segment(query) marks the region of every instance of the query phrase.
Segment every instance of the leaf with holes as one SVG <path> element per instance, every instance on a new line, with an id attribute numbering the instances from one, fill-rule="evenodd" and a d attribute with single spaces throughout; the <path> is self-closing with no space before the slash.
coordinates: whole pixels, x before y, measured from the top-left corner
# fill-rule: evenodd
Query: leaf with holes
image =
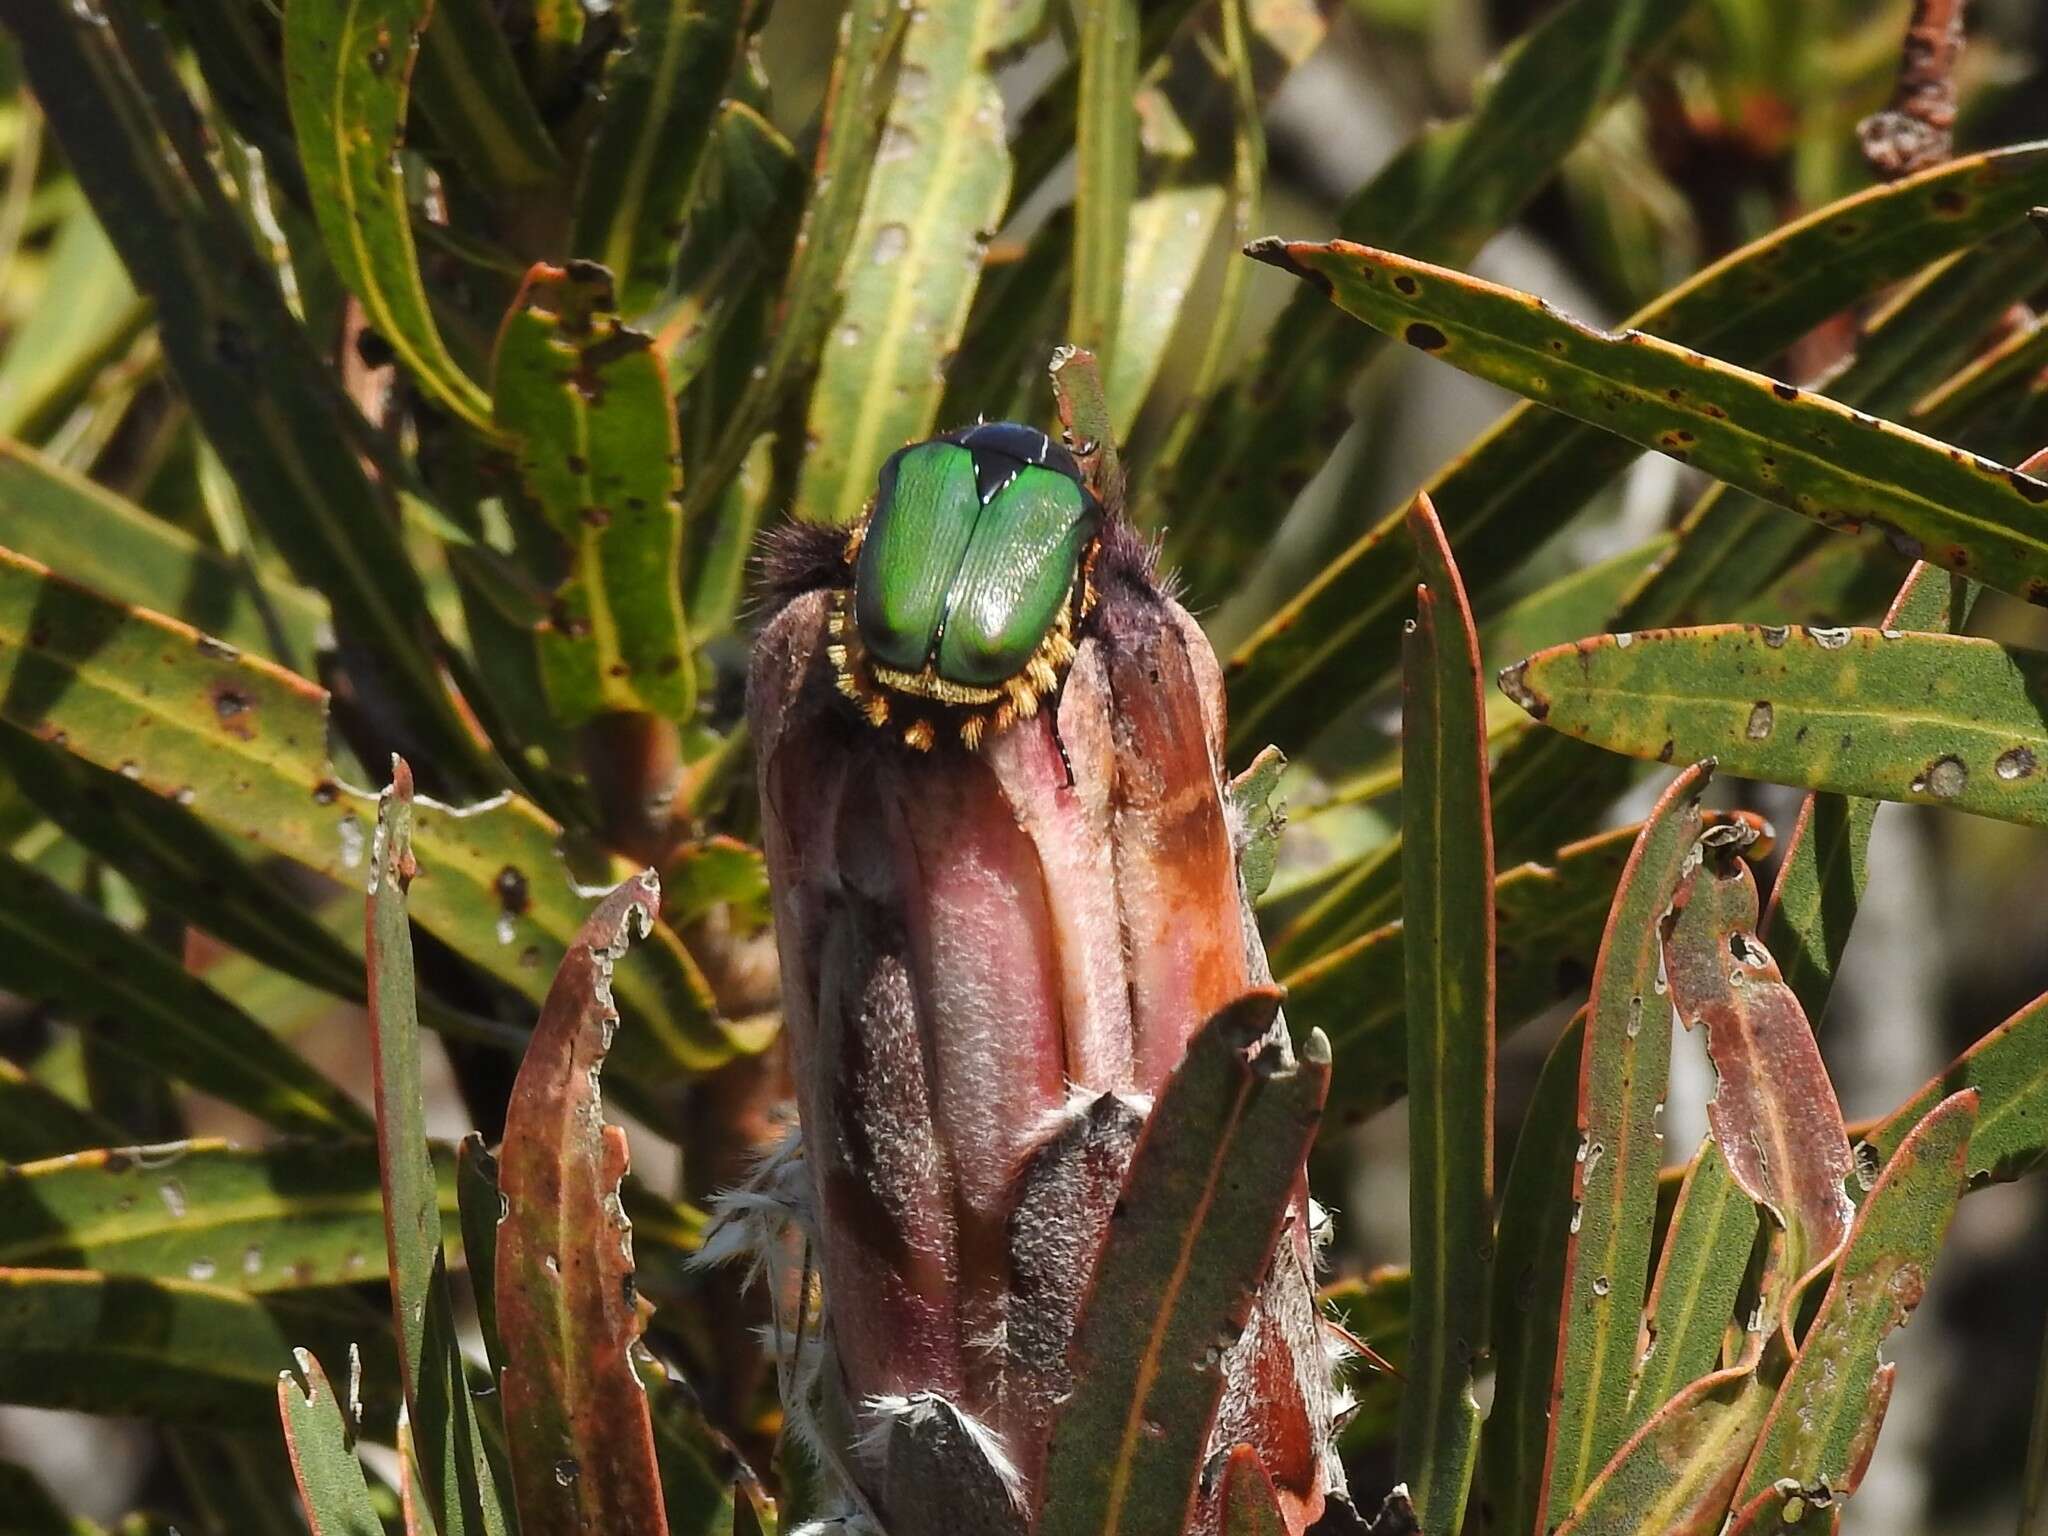
<path id="1" fill-rule="evenodd" d="M 1943 805 L 2031 825 L 2048 824 L 2048 734 L 2037 701 L 2048 684 L 2048 655 L 1977 638 L 1868 629 L 1805 629 L 1724 625 L 1595 637 L 1542 651 L 1502 673 L 1502 689 L 1550 728 L 1635 757 L 1716 757 L 1726 773 L 1869 798 Z"/>
<path id="2" fill-rule="evenodd" d="M 1780 1497 L 1778 1528 L 1836 1529 L 1840 1502 L 1854 1492 L 1867 1465 L 1890 1395 L 1895 1366 L 1880 1361 L 1881 1343 L 1918 1306 L 1964 1185 L 1978 1097 L 1967 1089 L 1944 1100 L 1918 1123 L 1894 1153 L 1870 1195 L 1762 1431 L 1735 1498 L 1738 1506 L 1774 1490 Z"/>
<path id="3" fill-rule="evenodd" d="M 191 1428 L 266 1429 L 274 1422 L 277 1374 L 291 1365 L 293 1346 L 303 1344 L 330 1358 L 345 1359 L 352 1344 L 360 1345 L 365 1359 L 361 1394 L 370 1431 L 387 1434 L 394 1420 L 397 1383 L 388 1329 L 378 1314 L 350 1292 L 324 1291 L 254 1297 L 208 1284 L 70 1270 L 0 1269 L 0 1402 L 156 1420 Z"/>
<path id="4" fill-rule="evenodd" d="M 302 1349 L 294 1350 L 294 1366 L 279 1370 L 276 1390 L 277 1408 L 287 1452 L 313 1536 L 383 1536 L 384 1527 L 373 1505 L 363 1471 L 352 1449 L 353 1431 L 343 1406 L 314 1353 Z"/>
<path id="5" fill-rule="evenodd" d="M 628 879 L 601 902 L 562 961 L 513 1090 L 499 1160 L 499 1187 L 504 1203 L 497 1238 L 495 1305 L 503 1360 L 502 1395 L 520 1528 L 528 1536 L 553 1536 L 599 1529 L 621 1536 L 662 1536 L 666 1526 L 647 1398 L 629 1357 L 644 1324 L 634 1290 L 631 1230 L 618 1196 L 628 1159 L 625 1131 L 604 1122 L 596 1080 L 620 1018 L 611 996 L 611 975 L 633 935 L 646 933 L 658 909 L 659 891 L 651 873 Z"/>
<path id="6" fill-rule="evenodd" d="M 380 1186 L 375 1147 L 369 1140 L 292 1140 L 254 1149 L 203 1139 L 142 1147 L 105 1147 L 21 1163 L 0 1180 L 0 1266 L 77 1268 L 166 1279 L 191 1279 L 252 1293 L 360 1283 L 371 1275 L 382 1239 Z M 453 1174 L 444 1150 L 434 1171 L 433 1198 L 442 1212 L 454 1210 Z"/>
<path id="7" fill-rule="evenodd" d="M 0 718 L 190 809 L 215 827 L 351 885 L 363 872 L 374 800 L 337 780 L 325 749 L 327 694 L 312 683 L 254 658 L 230 656 L 184 624 L 97 598 L 55 578 L 35 563 L 0 549 Z M 580 924 L 584 904 L 560 862 L 558 826 L 525 800 L 508 795 L 465 809 L 424 802 L 416 815 L 416 847 L 435 872 L 412 903 L 416 920 L 466 958 L 527 996 L 539 996 L 549 963 L 561 955 Z M 661 927 L 619 984 L 629 1015 L 643 1024 L 629 1049 L 657 1075 L 708 1069 L 761 1039 L 745 1038 L 716 1020 L 708 986 L 670 928 Z"/>
<path id="8" fill-rule="evenodd" d="M 1254 253 L 1323 287 L 1338 306 L 1410 345 L 1567 415 L 1677 459 L 1828 527 L 1876 526 L 1908 553 L 2036 601 L 2048 601 L 2048 535 L 2040 530 L 2048 483 L 1805 391 L 1639 332 L 1602 333 L 1558 314 L 1538 298 L 1409 258 L 1345 242 L 1317 245 L 1264 242 Z"/>
<path id="9" fill-rule="evenodd" d="M 1832 203 L 1736 251 L 1631 316 L 1625 325 L 1745 366 L 1760 365 L 1850 303 L 2024 218 L 2028 208 L 2048 200 L 2048 146 L 2032 145 L 1978 155 Z M 1398 512 L 1383 517 L 1238 646 L 1226 664 L 1234 743 L 1300 739 L 1323 722 L 1329 697 L 1371 692 L 1392 669 L 1394 622 L 1406 597 L 1407 555 Z M 1515 408 L 1427 486 L 1453 541 L 1465 551 L 1465 581 L 1481 602 L 1524 571 L 1530 553 L 1638 455 L 1635 445 L 1531 403 Z M 1306 294 L 1295 302 L 1324 303 Z"/>
<path id="10" fill-rule="evenodd" d="M 1573 1184 L 1574 1217 L 1565 1255 L 1565 1277 L 1545 1476 L 1547 1520 L 1560 1522 L 1627 1436 L 1626 1418 L 1656 1217 L 1657 1182 L 1663 1151 L 1658 1118 L 1666 1093 L 1671 1042 L 1660 929 L 1703 830 L 1700 798 L 1712 769 L 1696 763 L 1670 783 L 1639 835 L 1616 893 L 1594 975 L 1579 1085 L 1578 1124 L 1580 1135 Z"/>
<path id="11" fill-rule="evenodd" d="M 1661 926 L 1672 1004 L 1686 1028 L 1704 1028 L 1716 1081 L 1706 1112 L 1731 1176 L 1750 1198 L 1769 1209 L 1784 1232 L 1784 1253 L 1773 1265 L 1790 1288 L 1766 1299 L 1770 1326 L 1782 1326 L 1790 1346 L 1800 1292 L 1839 1255 L 1854 1211 L 1843 1189 L 1854 1164 L 1836 1096 L 1804 1013 L 1770 954 L 1756 937 L 1758 898 L 1754 876 L 1721 827 L 1703 838 Z"/>
<path id="12" fill-rule="evenodd" d="M 684 623 L 679 572 L 682 539 L 677 431 L 662 367 L 648 337 L 619 323 L 608 280 L 598 271 L 534 267 L 499 336 L 494 369 L 495 419 L 515 448 L 522 482 L 570 551 L 569 572 L 539 633 L 541 671 L 557 716 L 574 725 L 603 712 L 641 711 L 676 720 L 689 718 L 695 704 L 695 673 Z"/>

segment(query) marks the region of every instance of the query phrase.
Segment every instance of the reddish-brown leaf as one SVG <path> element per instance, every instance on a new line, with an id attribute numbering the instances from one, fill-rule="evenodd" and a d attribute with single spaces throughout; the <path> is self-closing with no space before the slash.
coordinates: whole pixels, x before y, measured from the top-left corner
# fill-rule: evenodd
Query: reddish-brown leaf
<path id="1" fill-rule="evenodd" d="M 596 1080 L 619 1017 L 610 991 L 612 970 L 632 936 L 645 933 L 659 907 L 658 883 L 651 871 L 633 877 L 604 898 L 572 944 L 553 983 L 513 1089 L 499 1164 L 504 1210 L 497 1237 L 496 1300 L 504 1362 L 502 1393 L 518 1514 L 523 1536 L 664 1536 L 667 1527 L 646 1397 L 627 1356 L 643 1326 L 634 1290 L 631 1232 L 617 1193 L 629 1159 L 624 1131 L 603 1121 Z"/>
<path id="2" fill-rule="evenodd" d="M 1798 1294 L 1817 1271 L 1833 1260 L 1847 1239 L 1854 1211 L 1843 1186 L 1854 1164 L 1838 1102 L 1802 1007 L 1755 933 L 1760 905 L 1754 879 L 1746 864 L 1734 856 L 1727 830 L 1716 828 L 1701 840 L 1699 864 L 1684 878 L 1664 927 L 1666 961 L 1673 1003 L 1688 1028 L 1703 1024 L 1718 1083 L 1708 1107 L 1710 1125 L 1737 1185 L 1776 1216 L 1786 1236 L 1780 1271 L 1791 1284 L 1776 1313 L 1789 1331 Z"/>

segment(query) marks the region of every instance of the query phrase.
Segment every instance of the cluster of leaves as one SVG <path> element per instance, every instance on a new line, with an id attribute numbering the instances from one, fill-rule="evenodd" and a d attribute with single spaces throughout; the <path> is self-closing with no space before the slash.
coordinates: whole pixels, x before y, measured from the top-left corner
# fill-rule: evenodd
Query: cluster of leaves
<path id="1" fill-rule="evenodd" d="M 2048 440 L 2048 327 L 1999 321 L 2045 285 L 2028 210 L 2048 201 L 2048 147 L 1997 148 L 1845 197 L 1825 155 L 1801 157 L 1805 215 L 1739 245 L 1733 215 L 1694 232 L 1724 256 L 1664 293 L 1624 231 L 1665 225 L 1603 177 L 1652 100 L 1683 95 L 1691 119 L 1746 124 L 1745 91 L 1797 101 L 1815 50 L 1758 41 L 1763 5 L 1563 0 L 1508 53 L 1471 109 L 1409 143 L 1335 214 L 1345 244 L 1260 247 L 1309 279 L 1248 347 L 1239 320 L 1258 268 L 1225 253 L 1264 231 L 1266 103 L 1331 27 L 1315 0 L 849 1 L 814 113 L 762 61 L 803 57 L 815 10 L 736 1 L 0 0 L 19 83 L 0 105 L 0 319 L 0 985 L 48 1009 L 0 1072 L 0 1400 L 151 1419 L 171 1450 L 172 1496 L 206 1530 L 292 1528 L 286 1465 L 275 1449 L 277 1372 L 303 1490 L 331 1530 L 509 1528 L 563 1492 L 617 1495 L 616 1529 L 743 1530 L 777 1518 L 737 1456 L 762 1427 L 742 1314 L 685 1262 L 760 1094 L 775 999 L 758 985 L 768 912 L 739 707 L 747 552 L 773 515 L 849 520 L 896 445 L 978 415 L 1042 417 L 1044 359 L 1062 338 L 1095 349 L 1138 515 L 1217 621 L 1236 766 L 1275 740 L 1291 751 L 1294 829 L 1260 907 L 1293 1027 L 1333 1042 L 1328 1133 L 1409 1097 L 1416 1267 L 1338 1286 L 1332 1302 L 1407 1372 L 1363 1383 L 1347 1453 L 1396 1444 L 1426 1530 L 1456 1530 L 1476 1479 L 1494 1528 L 1625 1531 L 1826 1521 L 1861 1471 L 1889 1384 L 1876 1343 L 1916 1295 L 1958 1190 L 2029 1172 L 2048 1145 L 2048 1006 L 2029 1007 L 1851 1147 L 1811 1046 L 1861 887 L 1875 799 L 1921 800 L 2032 824 L 2048 815 L 2039 657 L 1959 634 L 1969 594 L 1918 566 L 1879 629 L 1771 628 L 1877 618 L 1910 557 L 2035 601 L 2048 589 L 2042 482 L 2007 467 Z M 1380 331 L 1529 398 L 1430 480 L 1403 741 L 1371 728 L 1401 669 L 1416 564 L 1407 497 L 1362 532 L 1279 515 L 1337 455 Z M 512 1063 L 591 1053 L 612 988 L 621 1026 L 606 1088 L 655 1132 L 691 1149 L 678 1200 L 626 1179 L 638 1303 L 610 1270 L 570 1324 L 567 1254 L 601 1252 L 617 1155 L 574 1108 L 512 1091 Z M 1614 240 L 1600 261 L 1640 306 L 1618 338 L 1456 272 L 1559 176 Z M 1601 830 L 1632 769 L 1622 752 L 1812 788 L 1767 910 L 1688 774 L 1641 829 Z M 1645 448 L 1716 477 L 1670 533 L 1547 584 L 1529 572 Z M 1707 1022 L 1725 1092 L 1681 1187 L 1660 1180 L 1662 957 L 1681 1013 Z M 553 1231 L 499 1228 L 487 1159 L 424 1139 L 414 1014 L 447 1045 L 467 1106 Z M 1493 1039 L 1581 992 L 1593 997 L 1550 1055 L 1498 1201 L 1491 1197 Z M 293 1041 L 341 1002 L 375 1013 L 375 1115 Z M 634 1383 L 558 1352 L 588 1336 L 635 1363 L 654 1451 L 615 1479 L 603 1400 Z M 1756 374 L 1831 320 L 1873 306 L 1820 393 Z M 465 1271 L 504 1405 L 466 1391 L 448 1269 Z M 1050 31 L 1068 48 L 1006 137 L 998 72 Z M 1514 709 L 1480 702 L 1477 613 L 1498 661 L 1573 636 L 1512 673 Z M 365 1480 L 346 1442 L 403 1438 L 419 1479 Z M 0 1468 L 0 1505 L 69 1530 L 21 1474 Z M 371 795 L 399 749 L 435 798 Z M 246 1146 L 188 1134 L 223 1104 L 253 1127 Z M 587 931 L 588 893 L 656 865 L 662 894 L 627 883 Z M 388 1244 L 391 1320 L 363 1290 Z M 346 889 L 377 875 L 367 945 Z M 646 915 L 645 941 L 617 957 L 625 902 Z M 804 1507 L 800 1459 L 780 1468 L 784 1515 Z M 1801 1411 L 1821 1373 L 1833 1416 Z M 1810 131 L 1847 143 L 1832 105 Z"/>

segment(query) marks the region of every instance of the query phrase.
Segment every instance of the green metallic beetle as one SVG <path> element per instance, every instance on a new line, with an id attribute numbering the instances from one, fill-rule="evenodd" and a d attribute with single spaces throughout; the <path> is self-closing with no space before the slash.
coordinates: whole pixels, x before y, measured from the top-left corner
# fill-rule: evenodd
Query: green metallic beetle
<path id="1" fill-rule="evenodd" d="M 877 727 L 900 722 L 906 742 L 923 750 L 935 745 L 938 720 L 952 723 L 970 750 L 988 733 L 1034 713 L 1074 659 L 1074 628 L 1092 605 L 1089 570 L 1104 516 L 1072 453 L 1035 428 L 1006 422 L 980 424 L 902 448 L 883 465 L 869 510 L 848 539 L 853 586 L 835 594 L 830 652 L 840 688 Z"/>

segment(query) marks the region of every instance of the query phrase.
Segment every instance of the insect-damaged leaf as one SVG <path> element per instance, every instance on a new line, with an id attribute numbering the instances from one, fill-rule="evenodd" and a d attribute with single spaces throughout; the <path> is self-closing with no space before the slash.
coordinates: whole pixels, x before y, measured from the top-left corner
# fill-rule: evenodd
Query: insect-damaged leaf
<path id="1" fill-rule="evenodd" d="M 1277 1012 L 1278 993 L 1259 990 L 1218 1013 L 1196 1035 L 1145 1125 L 1070 1353 L 1077 1387 L 1054 1426 L 1036 1536 L 1179 1536 L 1195 1495 L 1209 1431 L 1223 1388 L 1220 1345 L 1242 1330 L 1271 1257 L 1318 1119 L 1329 1076 L 1327 1042 L 1312 1034 L 1298 1064 L 1288 1063 L 1278 1042 L 1265 1040 Z"/>
<path id="2" fill-rule="evenodd" d="M 1735 1498 L 1738 1506 L 1772 1491 L 1779 1497 L 1777 1528 L 1834 1529 L 1840 1504 L 1860 1482 L 1890 1395 L 1895 1366 L 1880 1362 L 1880 1344 L 1918 1306 L 1966 1179 L 1968 1148 L 1979 1102 L 1975 1091 L 1966 1090 L 1941 1101 L 1903 1141 L 1872 1189 L 1832 1280 L 1766 1421 Z"/>
<path id="3" fill-rule="evenodd" d="M 650 872 L 632 877 L 604 898 L 570 947 L 552 986 L 512 1093 L 498 1168 L 505 1213 L 498 1227 L 495 1296 L 503 1365 L 502 1396 L 520 1527 L 525 1536 L 561 1536 L 601 1529 L 611 1536 L 663 1536 L 667 1529 L 647 1399 L 629 1357 L 644 1324 L 633 1284 L 632 1232 L 618 1198 L 628 1159 L 625 1131 L 604 1121 L 596 1081 L 619 1017 L 611 995 L 611 971 L 636 933 L 645 934 L 659 905 L 658 886 Z"/>
<path id="4" fill-rule="evenodd" d="M 2048 199 L 2048 146 L 2030 145 L 1973 157 L 1833 203 L 1725 257 L 1636 313 L 1626 324 L 1745 366 L 1758 366 L 1844 306 L 2023 219 L 2029 207 Z M 1301 741 L 1324 722 L 1329 697 L 1370 693 L 1391 669 L 1396 617 L 1406 600 L 1408 558 L 1399 510 L 1380 519 L 1268 620 L 1227 659 L 1234 749 L 1268 740 Z M 1453 541 L 1464 551 L 1463 576 L 1478 601 L 1526 570 L 1530 553 L 1640 451 L 1631 443 L 1526 402 L 1509 413 L 1427 486 Z"/>
<path id="5" fill-rule="evenodd" d="M 1657 1121 L 1666 1090 L 1671 1042 L 1660 927 L 1703 829 L 1700 796 L 1712 769 L 1697 763 L 1671 783 L 1641 830 L 1614 899 L 1593 981 L 1579 1083 L 1579 1143 L 1573 1183 L 1574 1214 L 1566 1251 L 1564 1292 L 1546 1468 L 1546 1505 L 1550 1522 L 1562 1520 L 1626 1436 L 1628 1402 L 1650 1260 L 1663 1144 Z"/>
<path id="6" fill-rule="evenodd" d="M 185 624 L 86 593 L 21 557 L 0 549 L 0 718 L 189 810 L 215 827 L 351 885 L 360 877 L 368 844 L 372 797 L 337 780 L 326 750 L 328 695 L 314 684 L 265 662 L 232 654 Z M 467 959 L 524 994 L 539 997 L 547 970 L 576 931 L 585 908 L 557 853 L 561 829 L 528 801 L 509 794 L 465 809 L 424 801 L 416 811 L 416 845 L 436 875 L 413 896 L 414 919 Z M 632 1052 L 656 1071 L 707 1068 L 730 1057 L 738 1039 L 714 1018 L 709 987 L 671 929 L 660 927 L 618 987 L 630 1016 L 646 1025 Z M 150 678 L 147 692 L 131 679 Z"/>
<path id="7" fill-rule="evenodd" d="M 342 1404 L 315 1355 L 302 1348 L 294 1351 L 297 1368 L 280 1370 L 277 1382 L 277 1406 L 286 1449 L 313 1536 L 383 1536 L 383 1528 L 352 1446 L 352 1431 Z"/>
<path id="8" fill-rule="evenodd" d="M 1425 1530 L 1435 1536 L 1460 1529 L 1478 1447 L 1480 1419 L 1473 1383 L 1485 1350 L 1492 1211 L 1494 1036 L 1494 880 L 1482 688 L 1476 628 L 1447 543 L 1426 496 L 1410 515 L 1423 580 L 1403 648 L 1403 909 L 1408 1045 L 1412 1307 L 1400 1461 Z"/>
<path id="9" fill-rule="evenodd" d="M 1818 629 L 1719 625 L 1590 638 L 1541 652 L 1501 674 L 1503 690 L 1554 730 L 1638 757 L 1715 756 L 1725 771 L 1747 777 L 1872 798 L 1942 805 L 2030 825 L 2048 824 L 2048 733 L 2037 701 L 2048 686 L 2048 655 L 1975 638 L 1870 629 Z"/>
<path id="10" fill-rule="evenodd" d="M 1692 464 L 1743 490 L 1831 527 L 1879 526 L 1909 553 L 2036 601 L 2048 601 L 2048 537 L 2041 514 L 2048 483 L 1772 379 L 1638 332 L 1602 333 L 1560 315 L 1538 298 L 1396 254 L 1345 242 L 1317 245 L 1270 242 L 1256 253 L 1327 288 L 1333 302 L 1373 326 L 1461 368 L 1611 433 Z"/>
<path id="11" fill-rule="evenodd" d="M 1790 1340 L 1799 1293 L 1818 1271 L 1835 1258 L 1848 1236 L 1853 1210 L 1843 1186 L 1855 1166 L 1836 1097 L 1803 1010 L 1756 934 L 1758 899 L 1754 876 L 1733 850 L 1740 840 L 1734 828 L 1716 828 L 1703 838 L 1662 927 L 1672 1003 L 1687 1028 L 1704 1027 L 1717 1082 L 1707 1107 L 1709 1122 L 1733 1179 L 1752 1199 L 1770 1209 L 1785 1232 L 1785 1249 L 1779 1266 L 1791 1289 L 1770 1301 Z"/>
<path id="12" fill-rule="evenodd" d="M 373 1432 L 389 1433 L 398 1385 L 386 1319 L 350 1292 L 331 1290 L 252 1297 L 211 1284 L 74 1270 L 0 1268 L 0 1402 L 145 1418 L 194 1429 L 265 1429 L 274 1421 L 276 1380 L 299 1344 L 338 1360 L 359 1344 L 364 1366 L 361 1391 L 366 1418 Z"/>
<path id="13" fill-rule="evenodd" d="M 570 724 L 606 711 L 642 711 L 673 719 L 687 718 L 695 704 L 695 676 L 684 626 L 679 569 L 682 537 L 677 427 L 662 369 L 649 338 L 618 323 L 609 278 L 601 269 L 534 267 L 499 336 L 494 372 L 495 420 L 516 448 L 523 485 L 569 548 L 569 571 L 539 637 L 542 672 L 555 711 Z"/>
<path id="14" fill-rule="evenodd" d="M 223 1287 L 259 1292 L 357 1283 L 367 1278 L 382 1239 L 379 1179 L 374 1145 L 366 1140 L 291 1140 L 251 1149 L 209 1139 L 138 1147 L 104 1147 L 18 1163 L 0 1182 L 0 1265 L 82 1268 L 171 1279 L 202 1279 Z M 454 1209 L 445 1156 L 433 1195 L 443 1212 Z M 12 1108 L 0 1098 L 0 1116 Z"/>
<path id="15" fill-rule="evenodd" d="M 393 757 L 393 782 L 380 798 L 365 914 L 373 1075 L 391 1301 L 402 1383 L 421 1481 L 439 1536 L 501 1536 L 509 1528 L 469 1391 L 457 1338 L 442 1242 L 439 1189 L 426 1138 L 414 967 L 407 911 L 407 889 L 420 870 L 410 845 L 414 802 L 411 770 L 402 758 Z"/>

